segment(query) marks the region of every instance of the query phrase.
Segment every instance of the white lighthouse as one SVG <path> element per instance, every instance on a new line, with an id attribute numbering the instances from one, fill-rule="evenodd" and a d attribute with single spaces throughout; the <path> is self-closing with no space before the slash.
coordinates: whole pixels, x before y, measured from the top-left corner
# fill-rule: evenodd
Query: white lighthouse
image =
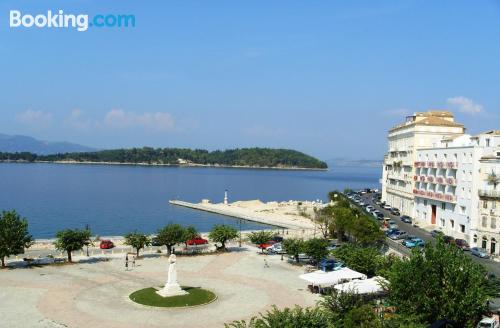
<path id="1" fill-rule="evenodd" d="M 224 196 L 224 204 L 227 205 L 228 203 L 228 191 L 226 188 Z"/>

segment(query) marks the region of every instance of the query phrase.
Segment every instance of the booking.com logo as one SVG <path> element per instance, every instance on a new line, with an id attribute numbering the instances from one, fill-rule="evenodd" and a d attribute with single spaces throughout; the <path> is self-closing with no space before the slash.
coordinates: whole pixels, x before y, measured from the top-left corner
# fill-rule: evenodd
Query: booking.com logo
<path id="1" fill-rule="evenodd" d="M 80 32 L 88 31 L 89 27 L 106 28 L 118 27 L 121 28 L 135 27 L 135 15 L 126 15 L 122 14 L 118 15 L 114 14 L 98 14 L 91 17 L 86 14 L 80 14 L 76 15 L 72 14 L 65 14 L 62 9 L 55 12 L 48 10 L 46 14 L 36 14 L 38 15 L 24 14 L 17 10 L 10 10 L 10 28 L 20 28 L 18 27 L 30 28 L 34 27 L 39 28 L 73 28 Z"/>

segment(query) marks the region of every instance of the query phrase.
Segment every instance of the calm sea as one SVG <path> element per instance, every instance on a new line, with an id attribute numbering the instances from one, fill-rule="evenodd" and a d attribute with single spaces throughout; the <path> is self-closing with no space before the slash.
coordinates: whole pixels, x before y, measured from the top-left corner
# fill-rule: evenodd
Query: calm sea
<path id="1" fill-rule="evenodd" d="M 0 210 L 15 209 L 29 221 L 29 229 L 35 238 L 52 238 L 57 230 L 68 228 L 83 228 L 88 224 L 94 234 L 105 236 L 120 235 L 136 230 L 149 233 L 170 222 L 194 226 L 200 231 L 209 231 L 214 224 L 223 223 L 239 226 L 236 219 L 168 205 L 168 200 L 175 199 L 197 202 L 204 198 L 220 203 L 223 199 L 224 190 L 228 188 L 230 201 L 257 199 L 264 201 L 307 200 L 326 199 L 327 192 L 335 189 L 372 187 L 379 188 L 380 169 L 359 167 L 336 167 L 328 171 L 295 171 L 217 168 L 154 167 L 103 165 L 20 164 L 0 163 Z M 263 229 L 266 225 L 244 222 L 242 229 Z"/>

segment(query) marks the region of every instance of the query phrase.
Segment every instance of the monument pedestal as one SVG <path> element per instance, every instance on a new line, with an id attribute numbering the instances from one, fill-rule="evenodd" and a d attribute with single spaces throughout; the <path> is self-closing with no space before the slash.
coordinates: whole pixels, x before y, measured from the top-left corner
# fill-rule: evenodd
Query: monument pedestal
<path id="1" fill-rule="evenodd" d="M 166 284 L 162 290 L 156 291 L 157 294 L 163 297 L 167 297 L 185 295 L 189 293 L 181 289 L 180 285 L 176 283 L 173 284 Z"/>

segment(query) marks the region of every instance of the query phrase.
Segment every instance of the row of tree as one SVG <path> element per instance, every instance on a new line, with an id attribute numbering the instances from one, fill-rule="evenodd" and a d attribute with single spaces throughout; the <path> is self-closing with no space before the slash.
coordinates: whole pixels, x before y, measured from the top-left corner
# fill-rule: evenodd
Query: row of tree
<path id="1" fill-rule="evenodd" d="M 0 256 L 2 267 L 5 267 L 5 259 L 12 255 L 23 254 L 26 248 L 31 247 L 34 241 L 28 230 L 28 222 L 14 211 L 3 211 L 0 215 Z M 125 235 L 125 244 L 131 246 L 136 250 L 136 254 L 139 255 L 140 250 L 152 244 L 162 246 L 166 246 L 168 255 L 171 254 L 173 246 L 183 243 L 187 245 L 187 241 L 196 237 L 199 234 L 193 226 L 184 227 L 178 224 L 171 223 L 157 231 L 157 234 L 153 237 L 143 233 L 136 231 Z M 56 239 L 54 243 L 56 249 L 67 253 L 68 262 L 72 262 L 72 253 L 83 249 L 84 247 L 93 245 L 90 229 L 64 229 L 56 233 Z M 215 224 L 209 234 L 209 239 L 216 243 L 220 243 L 216 250 L 222 251 L 226 250 L 226 243 L 230 240 L 238 237 L 238 231 L 232 226 Z"/>
<path id="2" fill-rule="evenodd" d="M 347 242 L 332 252 L 335 258 L 342 261 L 350 268 L 370 276 L 383 276 L 389 283 L 385 286 L 387 294 L 382 304 L 350 293 L 338 293 L 333 290 L 330 294 L 324 295 L 315 307 L 305 308 L 298 307 L 281 309 L 275 308 L 247 321 L 237 321 L 226 324 L 226 327 L 238 328 L 311 327 L 402 327 L 424 328 L 439 320 L 445 319 L 455 323 L 455 327 L 474 327 L 483 315 L 487 313 L 487 301 L 489 297 L 497 297 L 500 290 L 499 279 L 491 277 L 481 265 L 474 262 L 458 248 L 439 239 L 435 244 L 429 242 L 422 250 L 414 249 L 409 257 L 405 258 L 383 254 L 384 237 L 375 221 L 351 206 L 344 196 L 336 191 L 328 194 L 335 203 L 316 213 L 315 220 L 321 225 L 324 239 L 313 239 L 306 241 L 299 239 L 287 239 L 283 243 L 286 252 L 297 257 L 299 253 L 305 253 L 317 261 L 326 256 L 326 237 L 336 237 Z M 263 232 L 255 234 L 256 242 L 268 238 Z"/>
<path id="3" fill-rule="evenodd" d="M 400 258 L 393 256 L 383 256 L 376 249 L 356 244 L 350 244 L 341 247 L 339 251 L 335 252 L 335 256 L 345 261 L 349 267 L 368 275 L 382 275 L 390 282 L 386 285 L 387 295 L 383 305 L 377 303 L 370 298 L 362 297 L 349 293 L 339 293 L 334 290 L 329 294 L 323 295 L 317 306 L 309 308 L 300 307 L 280 309 L 275 308 L 248 321 L 237 321 L 226 324 L 226 328 L 264 328 L 287 327 L 291 328 L 314 327 L 404 327 L 423 328 L 436 321 L 445 319 L 455 323 L 455 327 L 473 327 L 487 311 L 487 298 L 492 295 L 488 291 L 492 284 L 483 267 L 473 261 L 460 250 L 439 240 L 435 245 L 428 243 L 422 251 L 414 250 L 409 258 Z"/>
<path id="4" fill-rule="evenodd" d="M 25 152 L 19 153 L 0 153 L 0 161 L 25 161 L 29 162 L 40 161 L 50 161 L 105 162 L 132 163 L 165 164 L 178 165 L 180 159 L 188 163 L 207 165 L 240 166 L 263 167 L 280 167 L 284 168 L 289 167 L 327 169 L 327 164 L 313 157 L 294 150 L 285 149 L 251 148 L 210 151 L 197 149 L 171 148 L 160 148 L 142 147 L 144 148 L 120 149 L 107 150 L 92 152 L 69 153 L 48 155 L 39 155 Z"/>
<path id="5" fill-rule="evenodd" d="M 344 241 L 348 240 L 366 246 L 371 246 L 382 243 L 385 237 L 377 222 L 356 207 L 352 207 L 347 198 L 340 192 L 330 192 L 329 197 L 333 204 L 321 209 L 315 211 L 314 221 L 325 238 L 336 238 L 340 241 Z"/>

